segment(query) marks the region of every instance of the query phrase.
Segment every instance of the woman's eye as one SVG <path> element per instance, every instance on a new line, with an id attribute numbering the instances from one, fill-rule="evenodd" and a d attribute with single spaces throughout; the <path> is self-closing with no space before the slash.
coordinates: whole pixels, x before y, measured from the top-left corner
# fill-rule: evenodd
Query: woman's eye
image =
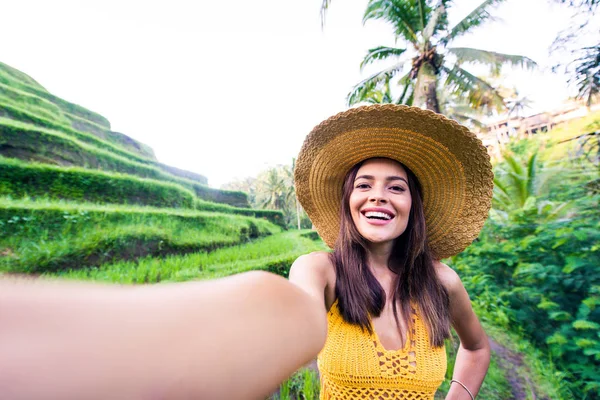
<path id="1" fill-rule="evenodd" d="M 361 184 L 357 184 L 356 187 L 358 189 L 368 189 L 369 187 L 369 185 L 365 183 L 359 183 Z"/>
<path id="2" fill-rule="evenodd" d="M 401 192 L 405 191 L 404 187 L 400 186 L 394 186 L 390 187 L 390 190 L 394 191 Z"/>

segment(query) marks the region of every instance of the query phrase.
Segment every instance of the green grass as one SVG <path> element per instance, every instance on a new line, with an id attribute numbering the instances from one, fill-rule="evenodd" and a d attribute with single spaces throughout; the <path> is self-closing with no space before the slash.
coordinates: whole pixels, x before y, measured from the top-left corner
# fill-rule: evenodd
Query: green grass
<path id="1" fill-rule="evenodd" d="M 0 156 L 0 196 L 15 198 L 27 198 L 47 200 L 61 200 L 98 203 L 142 205 L 166 208 L 183 208 L 243 215 L 266 219 L 281 226 L 285 225 L 283 215 L 280 211 L 251 209 L 244 207 L 235 207 L 217 202 L 235 202 L 247 205 L 245 193 L 208 188 L 200 185 L 191 185 L 195 192 L 176 183 L 144 178 L 132 175 L 73 167 L 62 167 L 7 158 Z M 204 197 L 211 198 L 215 201 L 208 201 L 195 196 L 199 193 Z"/>
<path id="2" fill-rule="evenodd" d="M 202 279 L 213 279 L 252 270 L 265 270 L 287 276 L 289 268 L 295 259 L 301 255 L 314 251 L 325 250 L 325 245 L 319 240 L 315 241 L 302 231 L 291 231 L 270 236 L 237 246 L 218 249 L 212 252 L 200 252 L 193 254 L 168 256 L 164 258 L 147 257 L 132 261 L 126 261 L 89 269 L 67 271 L 49 275 L 67 279 L 102 281 L 117 283 L 136 283 L 197 280 Z"/>
<path id="3" fill-rule="evenodd" d="M 133 259 L 151 254 L 156 255 L 176 254 L 217 248 L 241 243 L 263 236 L 281 232 L 281 228 L 263 219 L 238 215 L 146 207 L 85 205 L 54 202 L 16 201 L 0 197 L 0 255 L 0 269 L 13 272 L 36 273 L 99 265 L 121 259 Z"/>
<path id="4" fill-rule="evenodd" d="M 33 88 L 39 91 L 47 91 L 40 84 L 26 74 L 20 71 L 1 62 L 0 63 L 0 83 L 1 83 L 19 88 Z"/>
<path id="5" fill-rule="evenodd" d="M 0 116 L 8 117 L 9 119 L 19 121 L 23 123 L 60 132 L 81 141 L 101 149 L 109 151 L 134 161 L 149 164 L 155 163 L 156 161 L 138 153 L 130 151 L 122 146 L 113 144 L 114 140 L 110 140 L 105 137 L 112 132 L 100 127 L 98 129 L 105 130 L 96 134 L 83 132 L 80 130 L 74 129 L 69 125 L 51 120 L 27 111 L 12 104 L 8 104 L 0 101 Z"/>
<path id="6" fill-rule="evenodd" d="M 9 196 L 16 198 L 29 197 L 118 204 L 132 204 L 171 208 L 195 208 L 197 199 L 192 191 L 174 183 L 142 178 L 135 176 L 74 167 L 61 167 L 36 163 L 29 163 L 15 159 L 11 159 L 0 156 L 0 195 Z"/>
<path id="7" fill-rule="evenodd" d="M 32 94 L 0 83 L 0 101 L 5 104 L 13 104 L 28 112 L 53 121 L 58 123 L 67 124 L 68 122 L 61 109 L 55 104 L 38 96 Z"/>
<path id="8" fill-rule="evenodd" d="M 38 83 L 27 75 L 5 64 L 0 63 L 0 84 L 42 99 L 57 106 L 62 112 L 75 115 L 102 126 L 107 129 L 110 129 L 110 123 L 105 118 L 98 114 L 76 104 L 71 103 L 51 94 Z"/>

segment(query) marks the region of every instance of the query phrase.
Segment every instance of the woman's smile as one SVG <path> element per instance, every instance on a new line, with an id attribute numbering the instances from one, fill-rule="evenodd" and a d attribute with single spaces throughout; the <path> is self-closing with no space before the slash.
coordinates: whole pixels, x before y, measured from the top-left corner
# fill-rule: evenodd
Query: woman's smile
<path id="1" fill-rule="evenodd" d="M 367 219 L 367 223 L 374 225 L 385 225 L 389 223 L 396 216 L 393 212 L 388 210 L 384 208 L 372 207 L 373 208 L 368 208 L 361 210 L 361 214 Z"/>

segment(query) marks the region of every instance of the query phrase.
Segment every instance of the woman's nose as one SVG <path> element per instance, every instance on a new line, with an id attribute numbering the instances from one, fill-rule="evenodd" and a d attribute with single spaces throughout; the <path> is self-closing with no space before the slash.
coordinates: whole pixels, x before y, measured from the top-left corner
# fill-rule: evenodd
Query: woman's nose
<path id="1" fill-rule="evenodd" d="M 370 194 L 369 199 L 369 201 L 377 204 L 378 203 L 385 203 L 388 201 L 387 200 L 384 194 L 380 191 L 374 191 Z"/>

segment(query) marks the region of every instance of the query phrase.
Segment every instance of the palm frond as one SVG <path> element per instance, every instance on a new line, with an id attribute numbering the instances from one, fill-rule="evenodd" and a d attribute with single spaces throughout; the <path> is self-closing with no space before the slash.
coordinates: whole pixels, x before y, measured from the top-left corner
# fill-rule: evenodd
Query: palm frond
<path id="1" fill-rule="evenodd" d="M 453 112 L 444 115 L 459 122 L 464 125 L 469 125 L 482 129 L 486 127 L 486 124 L 485 124 L 476 118 L 472 116 L 465 114 Z"/>
<path id="2" fill-rule="evenodd" d="M 486 108 L 489 110 L 503 111 L 505 108 L 504 98 L 499 94 L 497 90 L 484 80 L 473 75 L 459 66 L 456 65 L 451 69 L 442 65 L 442 71 L 447 75 L 445 83 L 445 87 L 452 91 L 454 95 L 465 99 L 469 105 L 475 108 Z"/>
<path id="3" fill-rule="evenodd" d="M 370 0 L 367 6 L 363 19 L 363 24 L 370 20 L 381 20 L 389 22 L 393 26 L 395 35 L 403 38 L 412 43 L 418 42 L 417 32 L 419 31 L 419 16 L 417 10 L 409 2 L 401 0 Z"/>
<path id="4" fill-rule="evenodd" d="M 537 158 L 537 152 L 532 154 L 527 163 L 527 189 L 526 189 L 528 193 L 532 194 L 536 192 L 536 187 L 535 187 L 537 179 L 536 174 L 538 169 Z"/>
<path id="5" fill-rule="evenodd" d="M 362 101 L 366 101 L 370 96 L 374 90 L 388 82 L 402 69 L 402 64 L 398 64 L 376 73 L 365 79 L 356 85 L 347 96 L 347 102 L 349 106 L 356 104 Z"/>
<path id="6" fill-rule="evenodd" d="M 428 12 L 427 8 L 426 0 L 417 0 L 417 6 L 419 13 L 419 17 L 420 29 L 421 33 L 424 29 L 427 23 L 427 16 Z"/>
<path id="7" fill-rule="evenodd" d="M 489 20 L 493 20 L 493 18 L 488 9 L 506 0 L 485 0 L 469 14 L 452 28 L 448 34 L 440 40 L 440 44 L 447 45 L 452 40 L 458 37 Z"/>
<path id="8" fill-rule="evenodd" d="M 501 67 L 505 65 L 517 66 L 529 69 L 532 69 L 538 65 L 532 59 L 523 56 L 506 54 L 471 48 L 459 47 L 447 48 L 448 52 L 456 57 L 457 63 L 461 64 L 465 63 L 482 64 L 490 67 L 490 73 L 494 76 L 498 76 L 501 71 Z"/>
<path id="9" fill-rule="evenodd" d="M 588 107 L 592 104 L 594 98 L 600 94 L 600 45 L 592 47 L 587 47 L 580 50 L 585 54 L 572 62 L 576 64 L 574 82 L 578 90 L 578 98 L 585 99 Z"/>
<path id="10" fill-rule="evenodd" d="M 395 103 L 398 104 L 405 104 L 411 106 L 413 102 L 414 88 L 414 81 L 410 77 L 410 72 L 398 80 L 398 85 L 403 87 L 402 92 L 398 98 Z"/>
<path id="11" fill-rule="evenodd" d="M 521 164 L 520 160 L 513 156 L 505 154 L 504 158 L 510 169 L 507 173 L 507 177 L 510 183 L 511 181 L 511 186 L 514 190 L 513 194 L 517 196 L 520 205 L 523 206 L 532 193 L 528 192 L 528 178 L 525 174 L 525 170 Z"/>
<path id="12" fill-rule="evenodd" d="M 383 60 L 392 57 L 398 57 L 404 53 L 406 49 L 395 48 L 383 46 L 379 46 L 368 50 L 367 54 L 361 63 L 359 68 L 363 69 L 367 65 L 377 60 Z"/>
<path id="13" fill-rule="evenodd" d="M 434 34 L 438 29 L 442 28 L 445 20 L 447 21 L 447 18 L 441 18 L 446 16 L 446 10 L 445 1 L 441 0 L 435 9 L 428 20 L 426 25 L 423 29 L 422 33 L 424 41 L 429 41 Z"/>
<path id="14" fill-rule="evenodd" d="M 322 1 L 320 12 L 321 22 L 321 26 L 323 29 L 325 22 L 325 18 L 327 10 L 328 9 L 331 2 L 331 0 L 322 0 Z"/>

